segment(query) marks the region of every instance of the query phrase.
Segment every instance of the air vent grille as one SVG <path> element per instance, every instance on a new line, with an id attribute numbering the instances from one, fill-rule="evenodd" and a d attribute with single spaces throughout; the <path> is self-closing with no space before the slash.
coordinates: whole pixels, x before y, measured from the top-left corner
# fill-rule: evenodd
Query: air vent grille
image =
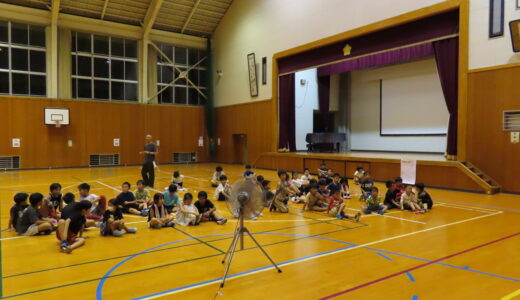
<path id="1" fill-rule="evenodd" d="M 89 165 L 92 166 L 116 166 L 120 164 L 120 159 L 119 161 L 120 155 L 118 154 L 93 154 L 89 155 Z"/>
<path id="2" fill-rule="evenodd" d="M 184 152 L 182 153 L 173 153 L 173 163 L 190 163 L 197 162 L 197 154 L 194 152 Z"/>
<path id="3" fill-rule="evenodd" d="M 520 111 L 504 111 L 503 120 L 503 130 L 506 131 L 520 131 Z"/>
<path id="4" fill-rule="evenodd" d="M 5 157 L 0 157 L 0 169 L 19 169 L 20 167 L 20 157 L 18 156 L 3 156 Z"/>

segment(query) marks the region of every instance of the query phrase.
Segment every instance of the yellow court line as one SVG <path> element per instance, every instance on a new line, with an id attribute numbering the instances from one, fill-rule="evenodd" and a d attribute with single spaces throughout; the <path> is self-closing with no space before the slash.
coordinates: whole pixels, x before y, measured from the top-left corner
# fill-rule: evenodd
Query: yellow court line
<path id="1" fill-rule="evenodd" d="M 501 298 L 501 300 L 510 300 L 520 295 L 520 289 L 517 290 Z"/>

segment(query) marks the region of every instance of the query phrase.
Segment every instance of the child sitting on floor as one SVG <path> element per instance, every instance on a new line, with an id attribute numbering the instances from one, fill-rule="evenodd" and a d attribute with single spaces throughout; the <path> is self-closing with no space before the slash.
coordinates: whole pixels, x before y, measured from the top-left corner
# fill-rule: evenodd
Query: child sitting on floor
<path id="1" fill-rule="evenodd" d="M 318 178 L 320 179 L 324 178 L 325 180 L 327 177 L 328 172 L 330 169 L 326 167 L 326 165 L 325 161 L 323 161 L 320 163 L 320 167 L 316 170 L 318 170 Z"/>
<path id="2" fill-rule="evenodd" d="M 92 205 L 91 201 L 85 200 L 78 202 L 72 202 L 65 207 L 64 208 L 61 213 L 61 218 L 58 223 L 58 227 L 56 231 L 56 236 L 60 243 L 60 250 L 65 253 L 70 253 L 75 249 L 85 244 L 85 239 L 81 236 L 86 223 L 86 217 L 90 212 Z M 67 193 L 64 197 L 68 195 Z"/>
<path id="3" fill-rule="evenodd" d="M 178 190 L 183 190 L 183 180 L 184 176 L 182 175 L 181 175 L 180 171 L 176 170 L 177 171 L 174 171 L 172 178 L 172 184 L 176 185 Z"/>
<path id="4" fill-rule="evenodd" d="M 115 199 L 110 199 L 108 207 L 103 216 L 100 226 L 100 232 L 102 236 L 110 236 L 121 237 L 125 232 L 130 233 L 137 233 L 137 228 L 133 227 L 129 227 L 125 226 L 122 212 L 124 211 L 119 204 L 121 200 Z"/>
<path id="5" fill-rule="evenodd" d="M 218 187 L 218 186 L 220 183 L 220 177 L 225 174 L 222 167 L 221 166 L 217 166 L 213 175 L 211 182 L 212 187 Z"/>
<path id="6" fill-rule="evenodd" d="M 99 220 L 103 215 L 106 208 L 106 199 L 104 195 L 99 196 L 94 194 L 90 194 L 90 185 L 86 183 L 83 183 L 78 186 L 79 194 L 79 201 L 86 200 L 90 201 L 92 203 L 92 207 L 90 209 L 90 213 L 86 218 L 94 220 Z"/>
<path id="7" fill-rule="evenodd" d="M 278 176 L 280 180 L 277 186 L 277 190 L 276 191 L 274 200 L 271 206 L 270 211 L 275 210 L 282 213 L 288 213 L 289 209 L 288 208 L 288 202 L 289 198 L 293 193 L 291 186 L 288 180 L 288 176 L 287 172 L 283 170 L 278 170 Z"/>
<path id="8" fill-rule="evenodd" d="M 361 214 L 359 212 L 355 215 L 353 216 L 349 215 L 344 211 L 346 207 L 345 208 L 345 204 L 343 200 L 340 196 L 340 190 L 335 190 L 331 191 L 332 195 L 329 200 L 329 205 L 327 211 L 330 216 L 334 216 L 339 219 L 352 219 L 357 222 L 358 222 Z"/>
<path id="9" fill-rule="evenodd" d="M 341 194 L 342 198 L 350 199 L 351 198 L 350 194 L 350 190 L 349 186 L 348 179 L 347 177 L 341 177 L 340 184 L 341 182 Z"/>
<path id="10" fill-rule="evenodd" d="M 167 210 L 168 214 L 172 213 L 176 211 L 176 207 L 179 205 L 180 201 L 179 197 L 177 193 L 177 185 L 173 184 L 171 184 L 168 188 L 168 190 L 164 192 L 163 197 L 164 195 L 164 205 Z"/>
<path id="11" fill-rule="evenodd" d="M 40 211 L 40 215 L 45 218 L 50 218 L 59 219 L 59 212 L 63 207 L 63 203 L 61 191 L 62 187 L 59 183 L 52 183 L 50 186 L 50 193 L 44 197 Z"/>
<path id="12" fill-rule="evenodd" d="M 10 212 L 10 217 L 8 226 L 7 230 L 16 230 L 18 233 L 19 221 L 20 221 L 24 211 L 29 205 L 28 206 L 27 200 L 29 196 L 27 193 L 20 192 L 16 194 L 15 193 L 14 200 L 15 204 L 11 207 Z"/>
<path id="13" fill-rule="evenodd" d="M 339 173 L 334 173 L 332 177 L 332 182 L 328 183 L 327 188 L 327 189 L 331 191 L 336 190 L 340 190 L 340 192 L 342 187 L 340 182 L 341 181 L 341 177 Z"/>
<path id="14" fill-rule="evenodd" d="M 271 190 L 270 185 L 270 181 L 268 180 L 263 180 L 262 183 L 262 189 L 264 196 L 264 207 L 269 207 L 271 204 L 274 198 L 274 194 Z"/>
<path id="15" fill-rule="evenodd" d="M 415 187 L 416 187 L 418 203 L 421 208 L 426 211 L 431 210 L 433 206 L 433 202 L 431 197 L 427 191 L 425 191 L 425 185 L 422 183 L 416 183 Z"/>
<path id="16" fill-rule="evenodd" d="M 243 174 L 243 177 L 246 178 L 253 178 L 255 176 L 255 172 L 252 170 L 251 165 L 247 164 L 246 166 L 245 164 L 245 170 Z"/>
<path id="17" fill-rule="evenodd" d="M 218 201 L 226 201 L 226 200 L 230 195 L 231 186 L 228 184 L 227 177 L 226 175 L 221 175 L 220 178 L 219 184 L 215 191 L 215 199 Z"/>
<path id="18" fill-rule="evenodd" d="M 192 203 L 193 197 L 192 193 L 187 193 L 184 195 L 183 202 L 179 204 L 179 209 L 177 212 L 177 218 L 176 223 L 182 226 L 195 225 L 200 224 L 201 216 L 196 206 Z"/>
<path id="19" fill-rule="evenodd" d="M 215 221 L 218 225 L 222 225 L 226 223 L 227 219 L 222 217 L 218 211 L 213 203 L 209 200 L 206 192 L 201 190 L 198 194 L 198 199 L 194 204 L 198 211 L 201 215 L 201 222 L 208 221 Z"/>
<path id="20" fill-rule="evenodd" d="M 325 179 L 320 179 L 319 182 L 319 186 L 318 191 L 323 197 L 328 199 L 330 196 L 330 191 L 328 188 L 328 187 L 327 183 Z"/>
<path id="21" fill-rule="evenodd" d="M 329 210 L 328 209 L 328 204 L 324 197 L 318 192 L 318 186 L 314 184 L 312 186 L 311 184 L 309 191 L 306 196 L 304 207 L 304 211 L 306 209 L 310 211 L 317 211 L 321 212 Z"/>
<path id="22" fill-rule="evenodd" d="M 400 206 L 401 210 L 408 209 L 414 212 L 415 213 L 424 213 L 424 209 L 423 211 L 418 204 L 416 196 L 413 192 L 412 187 L 411 185 L 406 185 L 405 190 L 401 197 Z"/>
<path id="23" fill-rule="evenodd" d="M 147 208 L 153 204 L 153 202 L 151 198 L 150 193 L 147 189 L 145 189 L 146 186 L 143 180 L 138 180 L 137 183 L 137 189 L 133 192 L 138 204 L 144 204 L 143 208 Z"/>
<path id="24" fill-rule="evenodd" d="M 364 174 L 362 178 L 360 183 L 361 185 L 361 190 L 362 194 L 360 198 L 360 201 L 365 201 L 370 195 L 371 190 L 374 185 L 374 183 L 372 179 L 371 180 L 371 176 L 370 172 L 366 171 L 368 172 L 364 172 Z"/>
<path id="25" fill-rule="evenodd" d="M 384 204 L 387 208 L 388 209 L 400 208 L 400 199 L 397 198 L 398 190 L 397 191 L 395 182 L 391 181 L 387 181 L 386 183 L 387 191 L 385 195 Z"/>
<path id="26" fill-rule="evenodd" d="M 376 212 L 381 215 L 385 214 L 386 209 L 385 205 L 381 203 L 381 197 L 378 196 L 378 192 L 379 192 L 378 188 L 374 186 L 371 190 L 370 196 L 367 198 L 365 202 L 366 204 L 362 206 L 362 211 L 366 214 L 371 214 L 372 212 Z"/>
<path id="27" fill-rule="evenodd" d="M 148 219 L 148 224 L 150 228 L 159 229 L 163 227 L 174 227 L 174 217 L 168 213 L 166 208 L 164 205 L 164 195 L 160 193 L 156 193 L 153 198 L 153 203 L 151 207 L 150 205 Z"/>
<path id="28" fill-rule="evenodd" d="M 129 182 L 124 182 L 122 185 L 122 191 L 117 197 L 117 204 L 121 207 L 123 212 L 135 215 L 141 215 L 141 211 L 144 210 L 146 204 L 142 203 L 138 203 L 136 199 L 134 194 L 130 191 L 131 185 Z"/>
<path id="29" fill-rule="evenodd" d="M 363 178 L 364 172 L 364 168 L 362 166 L 358 166 L 356 169 L 356 171 L 354 173 L 353 179 L 355 184 L 358 185 L 359 185 L 362 178 Z"/>
<path id="30" fill-rule="evenodd" d="M 53 228 L 51 224 L 48 219 L 42 219 L 39 214 L 39 210 L 41 206 L 43 199 L 43 195 L 40 193 L 32 193 L 29 197 L 30 206 L 25 209 L 19 221 L 19 226 L 16 228 L 18 233 L 21 235 L 30 236 L 34 236 L 39 234 L 43 234 L 47 235 L 51 233 Z"/>
<path id="31" fill-rule="evenodd" d="M 396 195 L 396 199 L 400 200 L 402 195 L 405 191 L 405 187 L 403 184 L 403 180 L 401 177 L 397 177 L 394 181 L 396 186 L 396 191 L 397 191 Z"/>

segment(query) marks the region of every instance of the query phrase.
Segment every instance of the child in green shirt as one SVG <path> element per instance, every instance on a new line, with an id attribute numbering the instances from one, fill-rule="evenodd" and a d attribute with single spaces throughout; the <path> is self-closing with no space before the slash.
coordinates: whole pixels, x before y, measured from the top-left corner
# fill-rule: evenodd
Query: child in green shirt
<path id="1" fill-rule="evenodd" d="M 375 187 L 372 187 L 370 191 L 370 195 L 365 201 L 366 204 L 362 206 L 362 211 L 366 214 L 371 214 L 372 212 L 376 212 L 381 215 L 383 215 L 384 214 L 386 210 L 386 206 L 382 203 L 381 197 L 378 196 L 378 188 L 374 186 Z"/>

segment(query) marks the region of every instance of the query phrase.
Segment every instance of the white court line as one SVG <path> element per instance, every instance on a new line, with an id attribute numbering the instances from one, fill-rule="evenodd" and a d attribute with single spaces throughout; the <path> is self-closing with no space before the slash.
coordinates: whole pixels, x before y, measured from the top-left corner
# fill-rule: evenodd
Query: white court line
<path id="1" fill-rule="evenodd" d="M 121 192 L 121 191 L 115 188 L 104 183 L 100 181 L 96 180 L 95 182 L 96 182 L 106 187 L 116 191 L 117 192 Z"/>
<path id="2" fill-rule="evenodd" d="M 279 264 L 279 266 L 285 266 L 303 262 L 308 261 L 327 256 L 369 246 L 413 235 L 442 228 L 467 222 L 500 214 L 503 212 L 496 212 L 492 214 L 483 215 L 459 221 L 441 225 L 421 230 L 399 235 L 355 246 L 344 249 L 339 250 L 325 253 L 299 260 L 286 263 Z M 175 294 L 177 293 L 210 285 L 215 284 L 214 280 L 208 282 L 197 285 L 190 286 L 183 289 L 176 290 L 171 292 L 145 298 L 141 299 L 153 299 Z M 252 271 L 248 273 L 237 275 L 233 277 L 225 279 L 228 281 L 258 273 L 269 271 L 273 270 L 270 268 L 260 270 Z"/>
<path id="3" fill-rule="evenodd" d="M 316 219 L 312 220 L 302 219 L 282 220 L 244 220 L 244 222 L 259 223 L 267 223 L 286 222 L 312 222 L 316 220 L 324 221 L 337 220 L 339 220 L 336 218 L 330 218 L 326 219 Z M 228 220 L 228 222 L 237 222 L 240 220 L 233 219 L 232 220 Z"/>
<path id="4" fill-rule="evenodd" d="M 477 209 L 466 207 L 456 206 L 450 205 L 443 203 L 438 203 L 437 206 L 453 208 L 465 210 L 474 211 L 485 213 L 489 213 L 498 212 L 498 210 L 489 210 Z"/>

